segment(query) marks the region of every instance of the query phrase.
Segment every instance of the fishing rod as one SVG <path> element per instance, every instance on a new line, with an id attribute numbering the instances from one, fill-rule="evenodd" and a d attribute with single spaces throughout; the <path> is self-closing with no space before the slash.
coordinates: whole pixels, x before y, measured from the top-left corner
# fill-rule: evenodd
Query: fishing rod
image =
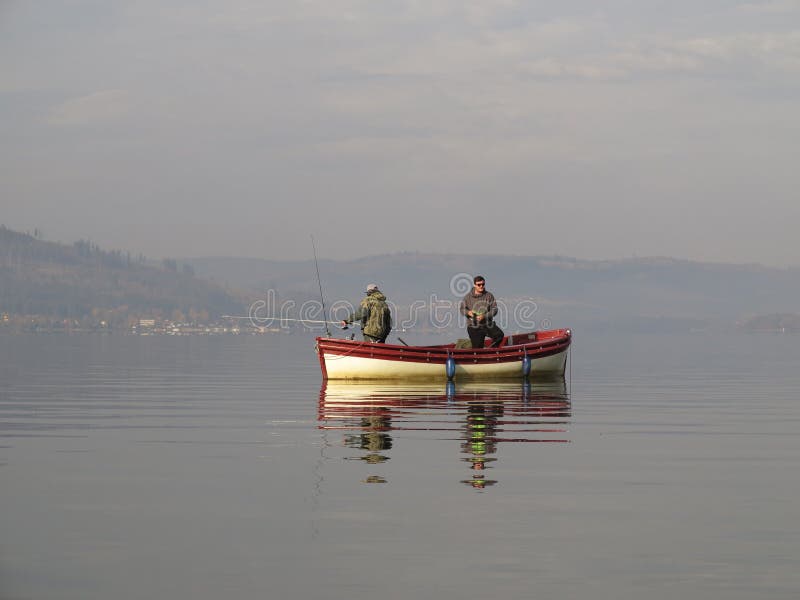
<path id="1" fill-rule="evenodd" d="M 325 305 L 324 298 L 322 290 L 321 281 L 318 264 L 316 251 L 315 242 L 313 235 L 311 237 L 313 251 L 315 264 L 318 281 L 322 307 L 323 315 L 325 314 Z M 326 334 L 329 338 L 331 336 L 327 321 L 324 321 Z"/>
<path id="2" fill-rule="evenodd" d="M 287 321 L 307 323 L 328 324 L 332 324 L 341 325 L 341 321 L 333 321 L 291 318 L 281 317 L 263 317 L 259 316 L 255 317 L 247 316 L 243 316 L 221 315 L 221 318 L 249 320 L 256 322 Z M 347 325 L 345 325 L 342 329 L 348 329 Z"/>
<path id="3" fill-rule="evenodd" d="M 291 318 L 281 317 L 261 317 L 222 315 L 219 318 L 233 319 L 250 320 L 255 323 L 264 323 L 274 321 L 278 321 L 282 322 L 286 321 L 306 323 L 323 324 L 331 324 L 336 325 L 343 330 L 347 330 L 352 323 L 342 325 L 342 321 L 333 321 Z M 394 330 L 391 334 L 397 335 L 397 332 L 407 332 L 406 328 L 402 327 Z M 408 343 L 398 336 L 398 339 L 405 345 L 409 345 Z"/>

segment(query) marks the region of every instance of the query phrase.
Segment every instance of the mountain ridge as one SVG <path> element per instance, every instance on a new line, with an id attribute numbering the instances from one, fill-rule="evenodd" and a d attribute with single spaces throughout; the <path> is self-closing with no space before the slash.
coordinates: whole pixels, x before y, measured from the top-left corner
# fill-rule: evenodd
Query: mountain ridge
<path id="1" fill-rule="evenodd" d="M 758 315 L 796 312 L 800 303 L 800 269 L 771 267 L 753 263 L 717 263 L 662 257 L 591 260 L 560 256 L 468 255 L 405 252 L 373 255 L 353 260 L 319 259 L 320 282 L 317 281 L 314 259 L 285 261 L 212 257 L 185 259 L 199 275 L 247 290 L 254 297 L 261 297 L 268 289 L 285 298 L 319 299 L 319 282 L 327 299 L 357 300 L 368 282 L 378 283 L 391 300 L 404 304 L 435 299 L 456 302 L 468 289 L 472 275 L 480 273 L 487 278 L 488 288 L 499 298 L 531 298 L 550 322 L 592 324 L 596 326 L 622 323 L 627 319 L 666 323 L 685 322 L 688 328 L 706 327 L 715 321 L 736 322 Z"/>
<path id="2" fill-rule="evenodd" d="M 164 260 L 158 264 L 114 250 L 106 251 L 83 239 L 69 245 L 48 241 L 0 226 L 0 312 L 22 315 L 44 315 L 50 318 L 104 321 L 127 326 L 135 319 L 145 317 L 214 319 L 224 314 L 246 314 L 247 306 L 271 293 L 281 302 L 299 304 L 320 299 L 320 284 L 328 307 L 338 302 L 358 303 L 367 283 L 377 283 L 397 307 L 446 306 L 454 312 L 476 273 L 486 276 L 489 290 L 510 306 L 524 302 L 535 308 L 537 323 L 594 328 L 630 328 L 647 330 L 704 329 L 754 321 L 756 330 L 774 322 L 785 328 L 788 319 L 763 318 L 770 315 L 790 315 L 800 313 L 800 268 L 773 267 L 752 263 L 720 263 L 659 256 L 612 259 L 582 259 L 558 255 L 458 254 L 409 251 L 368 255 L 357 259 L 282 260 L 215 256 Z"/>

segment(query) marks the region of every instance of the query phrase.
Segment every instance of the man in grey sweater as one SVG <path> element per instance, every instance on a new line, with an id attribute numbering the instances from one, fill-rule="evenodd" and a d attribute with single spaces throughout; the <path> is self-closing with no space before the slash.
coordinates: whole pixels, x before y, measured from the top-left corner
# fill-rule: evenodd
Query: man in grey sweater
<path id="1" fill-rule="evenodd" d="M 498 347 L 502 341 L 505 333 L 493 322 L 498 310 L 496 300 L 492 293 L 485 289 L 485 277 L 478 275 L 473 278 L 474 288 L 465 295 L 460 304 L 460 311 L 467 319 L 467 331 L 473 348 L 484 348 L 485 337 L 490 337 L 492 341 L 491 347 Z"/>

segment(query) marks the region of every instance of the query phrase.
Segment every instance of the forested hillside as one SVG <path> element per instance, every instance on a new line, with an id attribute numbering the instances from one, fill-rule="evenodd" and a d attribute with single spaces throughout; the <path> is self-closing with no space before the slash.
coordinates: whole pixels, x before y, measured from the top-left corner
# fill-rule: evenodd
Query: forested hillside
<path id="1" fill-rule="evenodd" d="M 134 257 L 116 250 L 107 251 L 88 241 L 81 240 L 69 245 L 44 241 L 34 235 L 18 232 L 0 225 L 0 310 L 7 321 L 22 318 L 44 318 L 52 321 L 67 320 L 88 326 L 123 327 L 140 318 L 171 319 L 176 321 L 213 319 L 224 313 L 242 311 L 243 301 L 217 285 L 196 277 L 190 265 L 180 265 L 176 260 L 165 260 L 158 266 L 148 264 L 142 255 Z"/>

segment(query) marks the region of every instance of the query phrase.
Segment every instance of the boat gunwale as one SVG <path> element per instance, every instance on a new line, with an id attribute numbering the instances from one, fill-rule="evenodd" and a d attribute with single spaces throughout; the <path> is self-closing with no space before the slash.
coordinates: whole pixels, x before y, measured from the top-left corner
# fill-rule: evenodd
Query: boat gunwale
<path id="1" fill-rule="evenodd" d="M 559 329 L 533 333 L 555 334 L 544 338 L 507 346 L 480 348 L 455 348 L 455 344 L 423 346 L 406 346 L 394 344 L 375 344 L 370 342 L 331 338 L 317 337 L 317 346 L 321 360 L 324 355 L 335 356 L 349 356 L 387 360 L 417 362 L 443 362 L 452 357 L 457 364 L 470 362 L 474 364 L 518 361 L 526 355 L 532 359 L 545 357 L 563 352 L 571 345 L 571 329 Z"/>

